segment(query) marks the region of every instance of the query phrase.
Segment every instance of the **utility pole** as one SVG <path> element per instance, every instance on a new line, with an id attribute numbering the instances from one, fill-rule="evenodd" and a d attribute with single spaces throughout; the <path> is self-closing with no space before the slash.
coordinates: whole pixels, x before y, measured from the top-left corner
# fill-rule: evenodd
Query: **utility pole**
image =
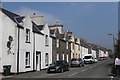
<path id="1" fill-rule="evenodd" d="M 113 52 L 115 58 L 115 39 L 114 34 L 107 34 L 113 37 Z"/>

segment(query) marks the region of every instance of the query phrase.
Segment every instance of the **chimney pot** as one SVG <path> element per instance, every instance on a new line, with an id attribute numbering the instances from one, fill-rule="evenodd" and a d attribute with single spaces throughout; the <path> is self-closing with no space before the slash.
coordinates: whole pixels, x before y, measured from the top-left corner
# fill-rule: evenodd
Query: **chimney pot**
<path id="1" fill-rule="evenodd" d="M 33 15 L 36 15 L 36 13 L 33 13 Z"/>

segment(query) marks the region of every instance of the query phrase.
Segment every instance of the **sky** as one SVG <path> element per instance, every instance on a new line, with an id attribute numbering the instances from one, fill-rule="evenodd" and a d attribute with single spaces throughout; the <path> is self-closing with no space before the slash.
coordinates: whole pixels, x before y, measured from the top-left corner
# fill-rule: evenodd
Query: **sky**
<path id="1" fill-rule="evenodd" d="M 56 21 L 58 21 L 64 26 L 64 30 L 68 30 L 68 29 L 72 31 L 76 38 L 78 37 L 82 38 L 91 43 L 92 43 L 103 46 L 104 47 L 111 49 L 113 48 L 112 38 L 113 37 L 108 35 L 109 33 L 114 34 L 117 39 L 118 29 L 118 3 L 116 2 L 5 2 L 2 4 L 3 8 L 4 8 L 8 10 L 16 13 L 22 15 L 27 15 L 25 14 L 33 15 L 34 11 L 38 16 L 44 16 L 45 21 L 50 25 L 52 25 L 56 23 Z"/>

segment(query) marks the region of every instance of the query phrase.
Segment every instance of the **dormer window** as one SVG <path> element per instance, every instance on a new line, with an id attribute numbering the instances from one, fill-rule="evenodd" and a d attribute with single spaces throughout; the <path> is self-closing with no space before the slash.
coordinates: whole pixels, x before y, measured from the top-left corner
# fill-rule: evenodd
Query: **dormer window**
<path id="1" fill-rule="evenodd" d="M 30 43 L 30 29 L 26 29 L 26 43 Z"/>

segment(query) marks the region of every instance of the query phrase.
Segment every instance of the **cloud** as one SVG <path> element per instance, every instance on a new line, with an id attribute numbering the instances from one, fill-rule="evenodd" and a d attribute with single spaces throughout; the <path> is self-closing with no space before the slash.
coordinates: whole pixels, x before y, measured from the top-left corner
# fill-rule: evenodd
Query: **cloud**
<path id="1" fill-rule="evenodd" d="M 36 10 L 25 7 L 21 7 L 20 10 L 18 10 L 15 12 L 23 16 L 24 15 L 28 15 L 32 16 L 34 12 L 35 13 L 36 13 L 37 16 L 44 16 L 44 20 L 46 21 L 48 25 L 52 25 L 56 23 L 57 20 L 61 21 L 58 19 L 58 18 L 50 14 Z"/>

